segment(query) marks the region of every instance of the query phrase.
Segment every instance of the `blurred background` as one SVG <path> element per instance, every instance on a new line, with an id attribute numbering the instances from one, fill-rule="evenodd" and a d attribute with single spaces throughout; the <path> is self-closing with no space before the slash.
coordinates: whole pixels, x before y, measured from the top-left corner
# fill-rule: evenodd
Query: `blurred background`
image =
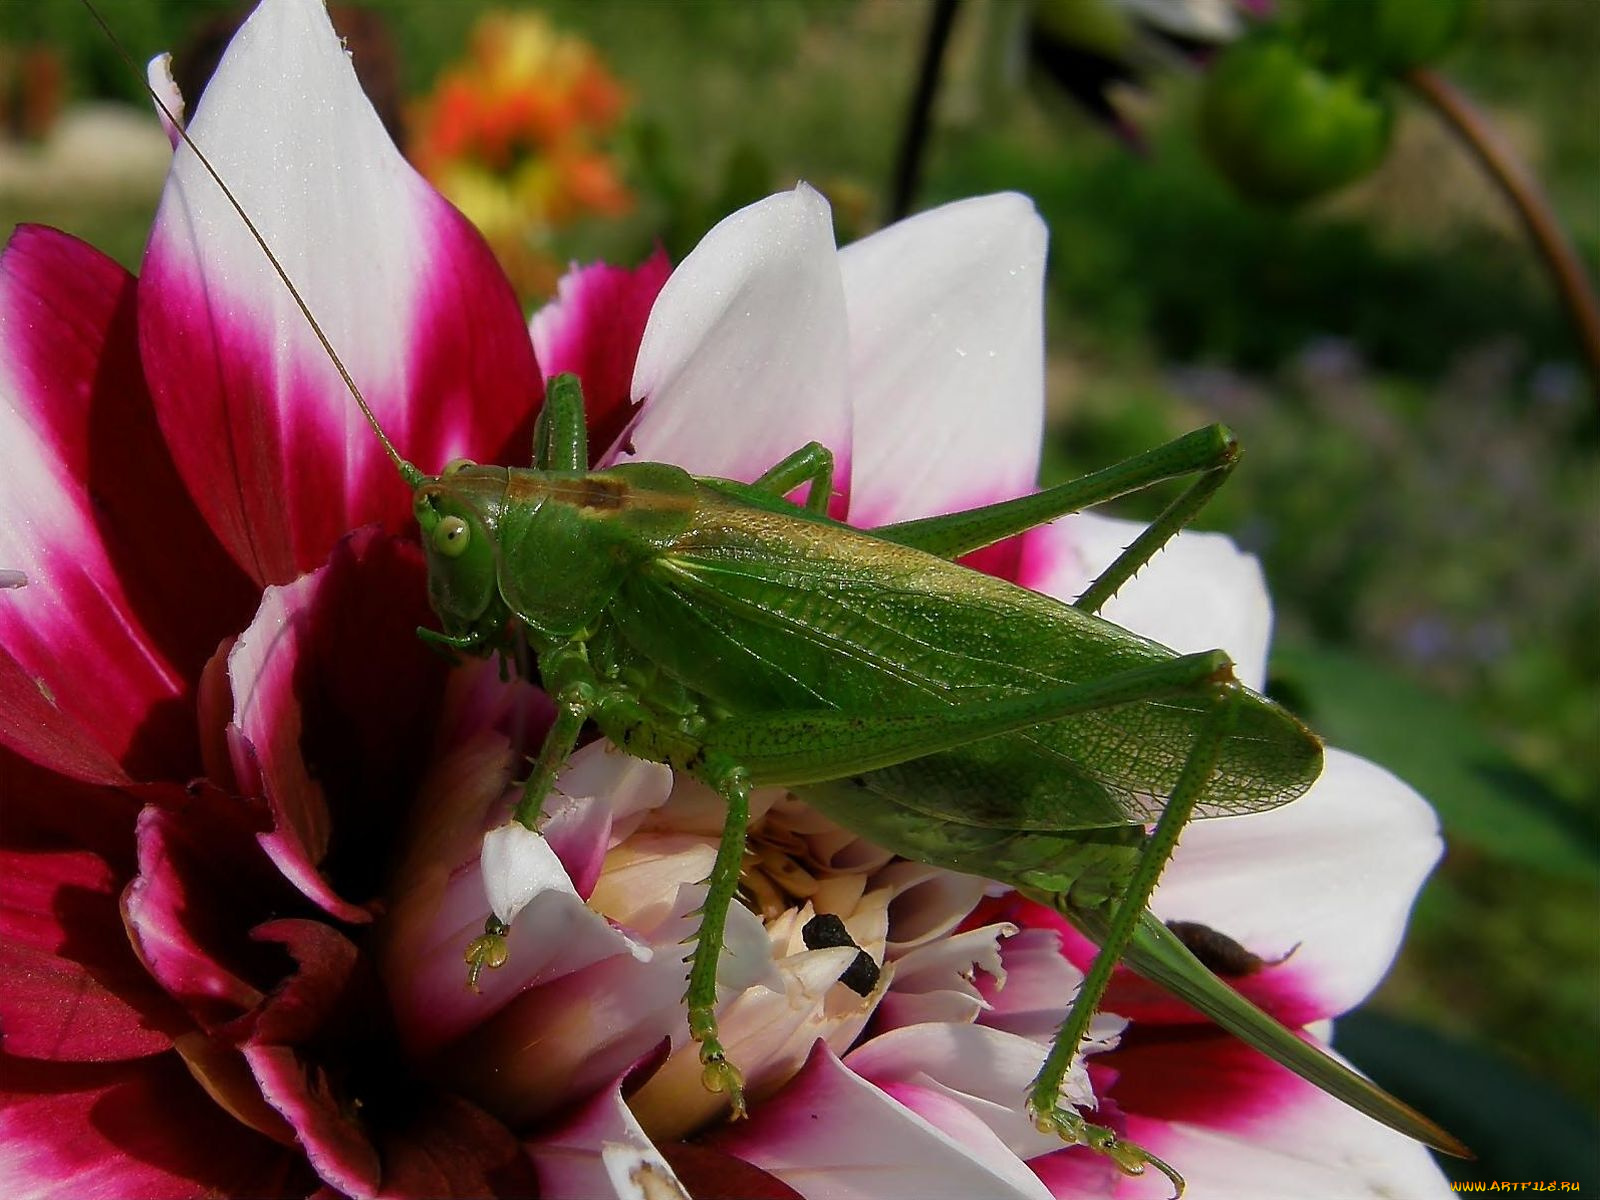
<path id="1" fill-rule="evenodd" d="M 1243 467 L 1200 519 L 1262 556 L 1278 608 L 1272 689 L 1335 743 L 1384 763 L 1439 808 L 1450 850 L 1419 902 L 1404 954 L 1381 991 L 1337 1032 L 1343 1052 L 1479 1150 L 1479 1162 L 1444 1164 L 1456 1179 L 1578 1181 L 1600 1196 L 1600 413 L 1600 323 L 1590 289 L 1600 253 L 1600 4 L 1576 0 L 768 0 L 757 3 L 552 0 L 537 6 L 374 0 L 336 12 L 378 108 L 409 156 L 484 229 L 530 308 L 546 299 L 569 259 L 638 263 L 660 243 L 676 262 L 729 210 L 805 178 L 830 196 L 841 243 L 942 200 L 1007 188 L 1031 195 L 1050 226 L 1047 484 L 1102 465 L 1213 419 L 1230 423 L 1249 451 Z M 80 235 L 136 269 L 169 154 L 136 79 L 76 3 L 0 3 L 0 225 L 39 220 Z M 170 47 L 186 95 L 196 95 L 239 13 L 232 2 L 101 0 L 108 20 L 139 60 Z M 1122 511 L 1152 517 L 1158 496 Z"/>

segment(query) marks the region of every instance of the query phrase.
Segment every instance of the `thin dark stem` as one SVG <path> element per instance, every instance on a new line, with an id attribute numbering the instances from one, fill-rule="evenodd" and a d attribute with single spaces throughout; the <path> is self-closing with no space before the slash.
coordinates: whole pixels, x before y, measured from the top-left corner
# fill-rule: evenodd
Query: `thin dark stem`
<path id="1" fill-rule="evenodd" d="M 917 81 L 896 162 L 889 211 L 889 221 L 899 220 L 910 213 L 919 182 L 928 139 L 933 102 L 935 98 L 943 58 L 949 39 L 959 0 L 934 0 Z"/>
<path id="2" fill-rule="evenodd" d="M 1535 178 L 1460 89 L 1432 69 L 1415 68 L 1406 77 L 1410 87 L 1432 107 L 1471 150 L 1514 207 L 1549 270 L 1570 319 L 1593 380 L 1600 396 L 1600 304 L 1583 264 Z"/>

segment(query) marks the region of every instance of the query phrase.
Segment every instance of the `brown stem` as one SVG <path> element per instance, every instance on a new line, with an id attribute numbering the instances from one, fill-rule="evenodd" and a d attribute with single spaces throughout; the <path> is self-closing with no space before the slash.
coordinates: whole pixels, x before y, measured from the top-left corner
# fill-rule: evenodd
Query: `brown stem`
<path id="1" fill-rule="evenodd" d="M 1572 243 L 1565 234 L 1537 181 L 1459 88 L 1432 69 L 1414 67 L 1405 78 L 1414 91 L 1427 102 L 1466 143 L 1515 208 L 1545 262 L 1565 306 L 1597 390 L 1600 395 L 1600 302 Z"/>

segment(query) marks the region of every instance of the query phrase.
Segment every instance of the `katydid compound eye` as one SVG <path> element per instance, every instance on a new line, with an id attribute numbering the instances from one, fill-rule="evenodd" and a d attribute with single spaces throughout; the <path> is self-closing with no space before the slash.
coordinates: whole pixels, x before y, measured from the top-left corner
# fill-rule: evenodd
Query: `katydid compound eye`
<path id="1" fill-rule="evenodd" d="M 475 464 L 470 458 L 459 457 L 449 461 L 442 470 L 441 477 L 447 477 Z"/>
<path id="2" fill-rule="evenodd" d="M 470 527 L 461 517 L 448 516 L 443 518 L 435 529 L 432 538 L 435 550 L 447 557 L 457 557 L 464 553 L 470 539 Z"/>

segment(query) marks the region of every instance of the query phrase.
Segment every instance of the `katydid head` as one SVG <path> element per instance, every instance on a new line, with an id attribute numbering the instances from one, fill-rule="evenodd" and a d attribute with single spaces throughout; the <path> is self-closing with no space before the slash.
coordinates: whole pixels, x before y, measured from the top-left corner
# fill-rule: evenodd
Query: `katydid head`
<path id="1" fill-rule="evenodd" d="M 504 625 L 506 614 L 498 589 L 499 560 L 497 526 L 506 486 L 505 468 L 480 467 L 458 459 L 436 477 L 422 477 L 414 489 L 413 511 L 419 526 L 428 569 L 430 601 L 449 637 L 486 641 Z"/>

